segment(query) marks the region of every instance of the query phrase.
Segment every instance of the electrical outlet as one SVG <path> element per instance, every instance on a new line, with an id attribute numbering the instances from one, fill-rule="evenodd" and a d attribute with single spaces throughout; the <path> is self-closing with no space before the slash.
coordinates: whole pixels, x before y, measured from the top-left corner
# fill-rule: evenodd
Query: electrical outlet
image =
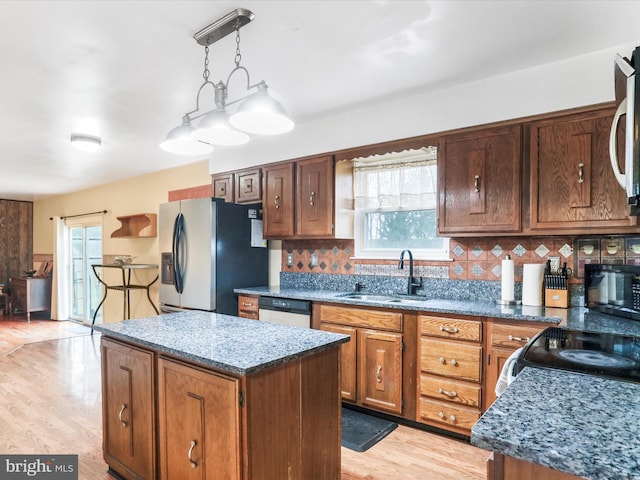
<path id="1" fill-rule="evenodd" d="M 318 254 L 316 253 L 312 253 L 311 256 L 311 263 L 310 261 L 311 267 L 314 267 L 318 265 Z"/>
<path id="2" fill-rule="evenodd" d="M 550 265 L 552 274 L 553 273 L 558 272 L 561 266 L 560 263 L 561 260 L 560 257 L 548 257 L 548 260 L 550 260 Z"/>
<path id="3" fill-rule="evenodd" d="M 287 265 L 288 267 L 292 267 L 293 265 L 293 253 L 288 253 L 287 256 Z"/>

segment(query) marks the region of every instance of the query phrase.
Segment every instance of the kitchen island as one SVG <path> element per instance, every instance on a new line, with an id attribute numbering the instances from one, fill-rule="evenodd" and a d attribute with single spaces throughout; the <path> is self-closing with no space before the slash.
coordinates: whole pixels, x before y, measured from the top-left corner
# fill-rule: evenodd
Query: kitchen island
<path id="1" fill-rule="evenodd" d="M 230 479 L 338 479 L 340 475 L 340 428 L 339 345 L 349 340 L 347 336 L 326 332 L 288 327 L 207 312 L 186 312 L 95 326 L 101 333 L 103 400 L 103 454 L 112 474 L 129 479 L 219 478 Z"/>

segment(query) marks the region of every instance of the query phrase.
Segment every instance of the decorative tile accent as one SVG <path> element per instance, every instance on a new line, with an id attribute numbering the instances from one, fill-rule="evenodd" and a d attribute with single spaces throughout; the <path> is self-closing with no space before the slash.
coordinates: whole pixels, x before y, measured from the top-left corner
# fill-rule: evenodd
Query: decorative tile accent
<path id="1" fill-rule="evenodd" d="M 491 270 L 492 273 L 497 277 L 501 277 L 501 265 L 495 265 Z"/>
<path id="2" fill-rule="evenodd" d="M 528 251 L 520 244 L 519 244 L 512 250 L 513 252 L 513 253 L 519 257 L 522 257 Z"/>
<path id="3" fill-rule="evenodd" d="M 460 257 L 464 252 L 464 249 L 458 244 L 459 245 L 456 245 L 452 251 L 452 253 L 454 253 L 456 257 Z"/>
<path id="4" fill-rule="evenodd" d="M 499 245 L 495 245 L 492 249 L 491 251 L 496 258 L 499 258 L 502 254 L 504 252 L 503 248 Z"/>
<path id="5" fill-rule="evenodd" d="M 339 251 L 338 247 L 334 246 L 331 251 L 332 251 L 333 255 L 337 255 Z"/>
<path id="6" fill-rule="evenodd" d="M 350 271 L 352 269 L 352 265 L 350 263 L 346 263 L 344 266 L 344 268 L 346 271 Z"/>
<path id="7" fill-rule="evenodd" d="M 545 257 L 550 251 L 544 244 L 540 244 L 535 250 L 535 253 L 541 258 Z"/>
<path id="8" fill-rule="evenodd" d="M 460 265 L 458 264 L 453 267 L 453 269 L 454 273 L 459 276 L 463 274 L 464 272 L 464 268 Z"/>
<path id="9" fill-rule="evenodd" d="M 480 257 L 483 253 L 483 249 L 480 246 L 476 245 L 471 251 L 471 252 L 476 258 Z"/>
<path id="10" fill-rule="evenodd" d="M 327 265 L 323 260 L 321 263 L 320 261 L 319 267 L 323 270 L 325 270 L 327 266 Z"/>
<path id="11" fill-rule="evenodd" d="M 559 253 L 565 257 L 566 258 L 568 258 L 573 252 L 573 250 L 571 246 L 565 243 L 559 250 Z"/>
<path id="12" fill-rule="evenodd" d="M 472 272 L 474 276 L 479 277 L 483 275 L 484 271 L 480 265 L 476 264 L 474 264 L 471 271 Z"/>

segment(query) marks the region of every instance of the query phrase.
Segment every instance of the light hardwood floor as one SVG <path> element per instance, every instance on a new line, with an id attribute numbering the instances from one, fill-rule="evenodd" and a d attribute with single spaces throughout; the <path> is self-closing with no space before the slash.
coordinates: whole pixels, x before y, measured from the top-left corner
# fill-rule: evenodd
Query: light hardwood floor
<path id="1" fill-rule="evenodd" d="M 102 445 L 99 335 L 88 335 L 89 328 L 70 322 L 34 321 L 28 324 L 22 319 L 5 319 L 0 316 L 0 452 L 32 454 L 51 453 L 79 454 L 79 478 L 89 480 L 113 480 L 106 472 L 107 467 L 102 458 Z M 342 480 L 485 480 L 488 453 L 462 442 L 401 425 L 387 437 L 362 454 L 342 448 Z"/>

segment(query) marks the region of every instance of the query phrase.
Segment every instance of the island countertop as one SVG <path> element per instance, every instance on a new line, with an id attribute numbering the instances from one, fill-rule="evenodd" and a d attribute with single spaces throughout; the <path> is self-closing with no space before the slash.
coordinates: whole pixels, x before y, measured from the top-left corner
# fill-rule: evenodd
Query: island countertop
<path id="1" fill-rule="evenodd" d="M 349 337 L 345 335 L 316 330 L 279 325 L 208 312 L 193 311 L 176 313 L 112 323 L 96 324 L 95 329 L 108 337 L 143 346 L 159 352 L 167 354 L 236 375 L 247 375 L 347 342 Z"/>
<path id="2" fill-rule="evenodd" d="M 640 446 L 638 442 L 640 409 L 640 384 L 554 369 L 527 367 L 520 373 L 509 387 L 494 403 L 473 427 L 471 433 L 471 443 L 475 446 L 589 479 L 610 480 L 640 479 Z"/>

